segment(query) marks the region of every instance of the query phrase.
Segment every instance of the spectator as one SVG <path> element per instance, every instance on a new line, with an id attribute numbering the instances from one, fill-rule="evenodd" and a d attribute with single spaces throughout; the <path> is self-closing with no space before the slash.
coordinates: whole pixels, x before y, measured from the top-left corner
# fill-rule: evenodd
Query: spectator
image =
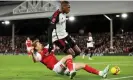
<path id="1" fill-rule="evenodd" d="M 95 44 L 95 53 L 110 53 L 108 52 L 113 51 L 113 53 L 126 53 L 124 52 L 128 53 L 132 51 L 133 51 L 133 32 L 127 32 L 123 33 L 123 35 L 119 34 L 118 33 L 115 37 L 114 35 L 113 41 L 113 45 L 114 49 L 112 51 L 110 48 L 110 34 L 108 33 L 96 33 L 94 34 L 93 32 L 93 36 Z M 10 53 L 14 52 L 12 50 L 12 37 L 10 36 L 0 36 L 0 53 Z M 15 41 L 16 49 L 15 49 L 17 53 L 26 53 L 26 49 L 25 42 L 27 36 L 15 36 Z M 72 36 L 75 40 L 79 46 L 82 50 L 83 52 L 86 47 L 86 46 L 87 40 L 86 42 L 87 35 L 83 35 L 81 36 L 80 34 L 80 36 L 76 34 L 72 34 Z M 40 36 L 38 37 L 41 42 L 46 43 L 44 42 L 45 38 L 44 40 L 45 37 L 44 36 Z M 34 36 L 30 36 L 28 37 L 32 37 Z M 43 41 L 42 39 L 43 39 L 44 39 Z"/>

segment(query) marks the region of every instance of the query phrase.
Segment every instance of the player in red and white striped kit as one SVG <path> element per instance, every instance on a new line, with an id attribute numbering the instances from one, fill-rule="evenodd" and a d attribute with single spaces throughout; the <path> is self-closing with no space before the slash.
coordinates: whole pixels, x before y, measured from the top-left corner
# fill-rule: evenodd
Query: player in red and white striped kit
<path id="1" fill-rule="evenodd" d="M 105 78 L 107 75 L 107 73 L 109 69 L 109 65 L 102 71 L 96 70 L 96 69 L 91 67 L 87 64 L 83 63 L 73 63 L 72 57 L 73 59 L 72 55 L 68 55 L 63 57 L 61 60 L 57 60 L 56 56 L 55 58 L 54 50 L 50 51 L 52 52 L 50 54 L 48 50 L 49 46 L 50 45 L 43 47 L 43 45 L 37 40 L 35 40 L 32 45 L 33 49 L 31 50 L 33 59 L 34 62 L 38 62 L 36 61 L 40 62 L 45 65 L 48 69 L 52 70 L 58 74 L 67 75 L 69 75 L 71 79 L 76 75 L 76 71 L 82 69 L 90 73 L 95 74 L 101 76 Z"/>
<path id="2" fill-rule="evenodd" d="M 32 42 L 28 36 L 26 41 L 25 45 L 26 43 L 27 52 L 28 56 L 31 56 L 31 52 L 30 52 L 32 44 Z"/>

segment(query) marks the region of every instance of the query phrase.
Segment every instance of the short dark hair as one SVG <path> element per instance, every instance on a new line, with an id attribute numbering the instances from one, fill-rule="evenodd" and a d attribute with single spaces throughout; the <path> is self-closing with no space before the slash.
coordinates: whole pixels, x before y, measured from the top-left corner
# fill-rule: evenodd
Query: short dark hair
<path id="1" fill-rule="evenodd" d="M 69 2 L 67 1 L 62 1 L 61 4 L 69 4 Z"/>

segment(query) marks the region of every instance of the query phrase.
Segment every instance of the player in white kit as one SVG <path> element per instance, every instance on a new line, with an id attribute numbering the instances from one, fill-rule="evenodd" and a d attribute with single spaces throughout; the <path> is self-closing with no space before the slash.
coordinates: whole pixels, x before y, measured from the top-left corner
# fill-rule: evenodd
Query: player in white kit
<path id="1" fill-rule="evenodd" d="M 92 58 L 94 51 L 94 42 L 92 36 L 92 35 L 89 31 L 88 35 L 87 44 L 87 49 L 89 54 L 90 52 L 89 60 L 92 60 Z"/>
<path id="2" fill-rule="evenodd" d="M 94 42 L 92 36 L 92 35 L 89 31 L 87 41 L 87 48 L 85 53 L 87 53 L 83 55 L 83 59 L 85 55 L 90 53 L 89 58 L 89 60 L 92 60 L 92 58 L 94 51 Z"/>
<path id="3" fill-rule="evenodd" d="M 49 52 L 51 51 L 53 47 L 52 45 L 53 43 L 57 46 L 65 53 L 72 54 L 73 56 L 74 57 L 75 57 L 81 53 L 81 52 L 80 48 L 76 45 L 75 41 L 71 38 L 66 31 L 66 20 L 68 20 L 68 18 L 66 18 L 66 13 L 67 15 L 70 11 L 70 6 L 68 1 L 62 1 L 61 4 L 60 9 L 57 10 L 53 15 L 51 20 L 51 24 L 48 29 L 48 35 L 49 39 L 48 37 L 49 45 L 50 45 L 49 48 Z"/>

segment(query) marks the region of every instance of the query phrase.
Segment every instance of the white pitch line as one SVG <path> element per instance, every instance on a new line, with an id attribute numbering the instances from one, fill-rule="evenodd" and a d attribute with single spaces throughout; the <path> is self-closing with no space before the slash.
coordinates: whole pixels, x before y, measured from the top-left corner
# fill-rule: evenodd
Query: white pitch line
<path id="1" fill-rule="evenodd" d="M 112 65 L 116 65 L 127 66 L 133 66 L 133 64 L 118 64 L 120 63 L 116 64 L 117 63 L 113 64 L 112 63 L 110 64 L 109 62 L 108 64 Z M 93 64 L 92 62 L 93 65 L 99 65 L 95 63 Z M 87 64 L 88 64 L 88 63 L 87 62 Z M 108 63 L 106 63 L 106 64 L 107 64 Z M 90 64 L 91 64 L 91 63 L 90 63 Z"/>
<path id="2" fill-rule="evenodd" d="M 102 80 L 116 80 L 128 78 L 132 78 L 133 76 L 128 76 L 126 77 L 122 77 L 116 78 L 104 79 Z"/>
<path id="3" fill-rule="evenodd" d="M 124 62 L 120 61 L 118 62 L 94 62 L 89 64 L 100 64 L 111 63 L 128 63 L 129 62 L 129 63 L 133 61 L 126 61 L 127 62 L 122 61 Z"/>
<path id="4" fill-rule="evenodd" d="M 86 63 L 89 64 L 105 64 L 118 65 L 128 65 L 126 66 L 130 65 L 131 66 L 132 65 L 133 67 L 133 64 L 121 63 Z"/>
<path id="5" fill-rule="evenodd" d="M 126 63 L 129 62 L 130 62 L 132 61 L 128 61 L 126 62 L 98 62 L 86 63 L 89 64 L 109 64 L 113 65 L 117 64 L 118 66 L 118 64 L 123 65 L 130 65 Z M 131 65 L 132 65 L 132 64 L 131 63 Z"/>

